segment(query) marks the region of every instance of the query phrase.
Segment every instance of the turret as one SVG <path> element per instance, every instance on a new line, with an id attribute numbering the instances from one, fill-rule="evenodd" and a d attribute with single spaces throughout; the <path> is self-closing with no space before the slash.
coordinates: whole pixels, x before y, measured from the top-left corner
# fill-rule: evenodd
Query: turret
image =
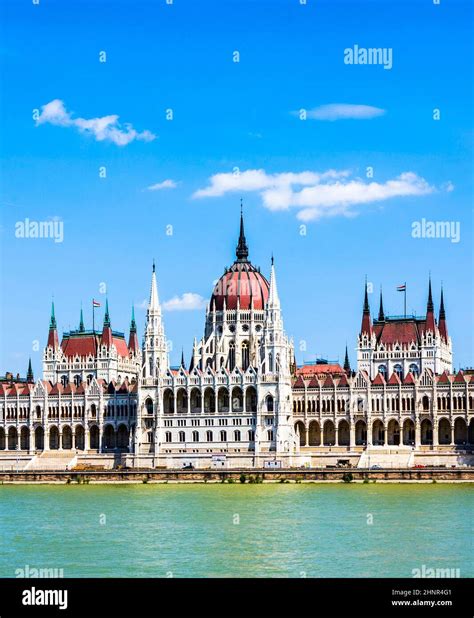
<path id="1" fill-rule="evenodd" d="M 47 343 L 47 347 L 55 349 L 59 348 L 59 342 L 57 330 L 57 325 L 55 316 L 54 301 L 52 301 L 51 312 L 48 339 Z"/>
<path id="2" fill-rule="evenodd" d="M 137 354 L 139 351 L 139 344 L 137 334 L 137 330 L 134 312 L 134 307 L 132 304 L 132 312 L 130 326 L 129 342 L 128 347 L 133 354 Z"/>
<path id="3" fill-rule="evenodd" d="M 28 383 L 32 383 L 34 382 L 34 378 L 31 361 L 31 358 L 29 358 L 29 361 L 27 373 L 27 381 Z"/>
<path id="4" fill-rule="evenodd" d="M 382 291 L 382 287 L 380 290 L 380 300 L 378 317 L 378 321 L 385 321 L 385 318 L 383 304 Z"/>
<path id="5" fill-rule="evenodd" d="M 365 285 L 365 290 L 363 310 L 362 320 L 361 327 L 361 335 L 366 334 L 370 336 L 372 332 L 372 327 L 370 313 L 370 308 L 368 298 L 368 292 L 367 279 Z"/>
<path id="6" fill-rule="evenodd" d="M 107 297 L 106 303 L 104 319 L 102 335 L 101 340 L 101 344 L 110 347 L 112 344 L 112 332 L 109 312 L 108 301 Z"/>
<path id="7" fill-rule="evenodd" d="M 447 342 L 448 340 L 448 332 L 447 327 L 445 310 L 444 303 L 444 298 L 443 289 L 441 286 L 441 297 L 440 301 L 439 320 L 439 324 L 438 324 L 440 336 Z"/>
<path id="8" fill-rule="evenodd" d="M 433 333 L 435 333 L 435 325 L 434 306 L 432 297 L 431 276 L 429 278 L 429 282 L 428 299 L 427 303 L 426 324 L 426 330 L 430 330 Z"/>
<path id="9" fill-rule="evenodd" d="M 85 330 L 83 316 L 83 310 L 81 305 L 80 315 L 79 330 L 79 332 L 84 332 Z"/>
<path id="10" fill-rule="evenodd" d="M 348 374 L 351 372 L 350 362 L 349 360 L 348 353 L 348 349 L 346 344 L 345 353 L 345 358 L 343 367 L 345 372 Z"/>

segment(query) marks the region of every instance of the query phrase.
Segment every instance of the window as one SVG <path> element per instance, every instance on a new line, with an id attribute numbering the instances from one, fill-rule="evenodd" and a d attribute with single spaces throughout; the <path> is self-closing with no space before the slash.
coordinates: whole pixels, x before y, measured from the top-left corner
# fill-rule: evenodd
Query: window
<path id="1" fill-rule="evenodd" d="M 416 363 L 412 363 L 409 367 L 409 371 L 416 377 L 418 377 L 420 372 L 419 369 L 418 365 Z"/>
<path id="2" fill-rule="evenodd" d="M 179 434 L 179 442 L 185 442 L 185 433 L 184 431 L 180 431 Z"/>
<path id="3" fill-rule="evenodd" d="M 242 368 L 245 372 L 249 366 L 249 348 L 248 343 L 249 342 L 245 341 L 242 344 Z"/>
<path id="4" fill-rule="evenodd" d="M 255 439 L 255 431 L 253 430 L 249 430 L 248 433 L 248 437 L 249 441 L 254 441 Z"/>
<path id="5" fill-rule="evenodd" d="M 394 371 L 401 379 L 403 376 L 403 370 L 402 365 L 398 364 L 397 363 L 394 367 Z"/>
<path id="6" fill-rule="evenodd" d="M 220 441 L 222 442 L 226 442 L 227 440 L 227 432 L 223 430 L 223 431 L 220 432 Z"/>
<path id="7" fill-rule="evenodd" d="M 193 431 L 192 434 L 192 438 L 193 442 L 199 442 L 199 432 L 197 431 Z"/>
<path id="8" fill-rule="evenodd" d="M 167 431 L 165 434 L 165 442 L 170 443 L 172 442 L 172 435 L 170 431 Z"/>
<path id="9" fill-rule="evenodd" d="M 379 365 L 378 369 L 378 373 L 382 374 L 382 375 L 386 380 L 387 374 L 387 369 L 386 365 Z"/>
<path id="10" fill-rule="evenodd" d="M 267 438 L 269 441 L 273 441 L 273 430 L 268 430 L 267 433 Z"/>
<path id="11" fill-rule="evenodd" d="M 153 403 L 151 399 L 149 398 L 146 399 L 145 404 L 147 414 L 152 415 L 153 413 Z"/>
<path id="12" fill-rule="evenodd" d="M 68 384 L 68 379 L 67 375 L 63 375 L 61 378 L 61 383 L 63 387 L 66 387 Z"/>
<path id="13" fill-rule="evenodd" d="M 229 346 L 229 368 L 232 372 L 235 366 L 235 345 L 232 341 Z"/>
<path id="14" fill-rule="evenodd" d="M 236 430 L 234 433 L 234 441 L 239 442 L 241 441 L 241 434 L 239 430 Z"/>
<path id="15" fill-rule="evenodd" d="M 74 378 L 74 383 L 76 387 L 79 387 L 81 383 L 81 376 L 79 375 L 75 375 Z"/>
<path id="16" fill-rule="evenodd" d="M 274 400 L 272 396 L 270 395 L 269 394 L 266 398 L 266 408 L 268 412 L 273 412 L 274 410 Z"/>
<path id="17" fill-rule="evenodd" d="M 212 431 L 209 431 L 209 429 L 206 433 L 206 438 L 207 442 L 212 442 L 213 440 L 213 435 Z"/>

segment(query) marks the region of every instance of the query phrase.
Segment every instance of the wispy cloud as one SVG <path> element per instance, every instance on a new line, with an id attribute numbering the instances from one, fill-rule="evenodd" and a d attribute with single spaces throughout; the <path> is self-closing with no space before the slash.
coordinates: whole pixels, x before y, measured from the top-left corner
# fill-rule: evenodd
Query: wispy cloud
<path id="1" fill-rule="evenodd" d="M 344 119 L 353 119 L 362 120 L 369 119 L 381 116 L 385 114 L 387 110 L 367 105 L 345 104 L 338 104 L 334 103 L 320 106 L 306 111 L 306 118 L 311 119 L 325 121 L 334 121 Z M 295 115 L 300 115 L 300 111 L 291 112 Z"/>
<path id="2" fill-rule="evenodd" d="M 87 119 L 79 117 L 74 119 L 71 112 L 67 111 L 63 101 L 59 99 L 55 99 L 41 107 L 41 112 L 36 122 L 36 127 L 45 124 L 50 124 L 63 127 L 70 127 L 75 128 L 80 132 L 93 136 L 96 141 L 109 141 L 121 146 L 127 145 L 135 140 L 146 141 L 153 141 L 157 136 L 147 130 L 140 133 L 136 131 L 130 123 L 119 124 L 119 115 L 111 115 L 100 117 Z"/>
<path id="3" fill-rule="evenodd" d="M 180 296 L 176 296 L 167 301 L 163 303 L 163 309 L 167 311 L 197 310 L 202 309 L 206 307 L 206 300 L 200 295 L 195 293 L 187 292 Z"/>
<path id="4" fill-rule="evenodd" d="M 420 196 L 433 193 L 437 189 L 414 172 L 405 172 L 394 178 L 381 183 L 353 177 L 349 170 L 331 170 L 321 173 L 309 171 L 268 174 L 262 169 L 258 170 L 247 170 L 238 174 L 230 173 L 216 174 L 210 177 L 208 186 L 195 192 L 192 197 L 197 198 L 222 196 L 232 192 L 255 192 L 260 196 L 263 206 L 272 211 L 286 210 L 293 208 L 297 210 L 297 218 L 305 222 L 331 216 L 353 216 L 357 214 L 354 207 L 382 201 L 397 197 Z"/>
<path id="5" fill-rule="evenodd" d="M 177 187 L 177 182 L 171 179 L 167 179 L 163 181 L 147 187 L 147 190 L 152 191 L 156 191 L 164 189 L 172 189 Z"/>

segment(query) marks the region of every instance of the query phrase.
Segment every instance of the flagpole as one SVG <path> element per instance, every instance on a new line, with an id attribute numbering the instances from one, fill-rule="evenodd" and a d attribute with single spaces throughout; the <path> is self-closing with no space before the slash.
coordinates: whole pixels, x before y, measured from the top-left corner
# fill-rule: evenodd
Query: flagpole
<path id="1" fill-rule="evenodd" d="M 95 311 L 94 298 L 93 300 L 93 305 L 92 303 L 93 309 L 93 334 L 95 334 Z"/>
<path id="2" fill-rule="evenodd" d="M 404 315 L 405 319 L 407 317 L 406 312 L 406 282 L 405 280 L 404 289 Z"/>

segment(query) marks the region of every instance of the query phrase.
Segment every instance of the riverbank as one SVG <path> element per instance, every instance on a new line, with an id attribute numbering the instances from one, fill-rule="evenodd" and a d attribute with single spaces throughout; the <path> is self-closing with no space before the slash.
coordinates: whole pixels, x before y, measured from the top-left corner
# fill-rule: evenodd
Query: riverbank
<path id="1" fill-rule="evenodd" d="M 412 469 L 354 469 L 350 468 L 330 469 L 280 469 L 279 470 L 248 469 L 216 470 L 156 470 L 148 469 L 57 471 L 20 470 L 0 473 L 0 484 L 86 484 L 175 483 L 306 483 L 339 483 L 367 483 L 371 482 L 392 483 L 427 483 L 431 482 L 450 483 L 474 483 L 474 468 L 458 468 L 448 469 L 434 468 Z"/>

